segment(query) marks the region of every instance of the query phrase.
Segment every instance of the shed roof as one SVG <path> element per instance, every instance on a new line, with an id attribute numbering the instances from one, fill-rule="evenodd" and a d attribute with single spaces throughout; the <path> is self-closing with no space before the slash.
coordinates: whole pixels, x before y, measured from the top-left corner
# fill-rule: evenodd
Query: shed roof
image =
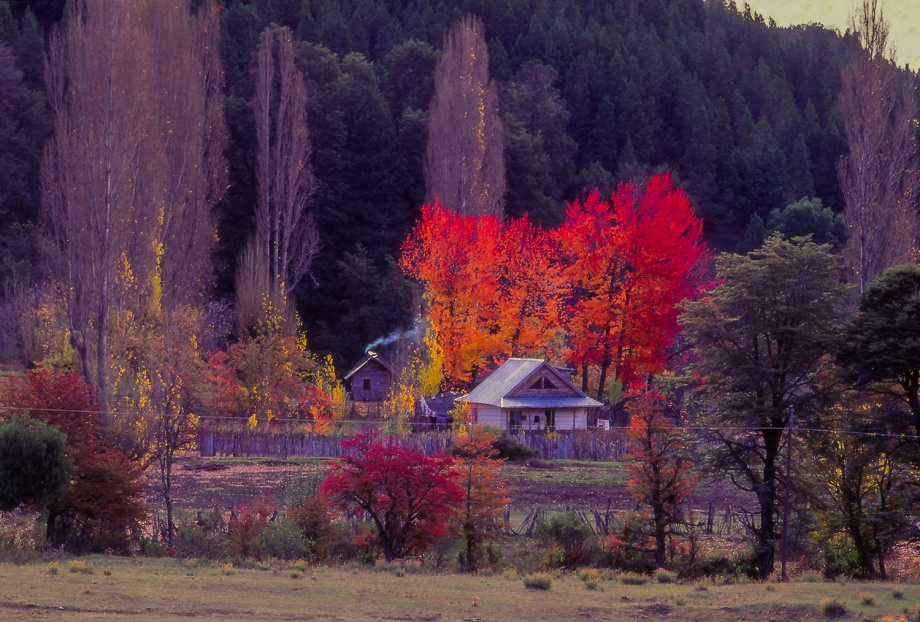
<path id="1" fill-rule="evenodd" d="M 348 380 L 363 367 L 372 361 L 378 364 L 386 370 L 389 374 L 393 375 L 394 371 L 388 362 L 384 359 L 376 354 L 376 352 L 371 351 L 351 370 L 344 376 L 344 380 Z"/>
<path id="2" fill-rule="evenodd" d="M 512 408 L 601 407 L 601 403 L 586 396 L 583 392 L 573 385 L 569 379 L 554 366 L 541 359 L 528 359 L 510 358 L 467 395 L 460 397 L 456 401 L 496 406 L 502 408 Z M 508 398 L 506 397 L 541 367 L 545 367 L 558 377 L 574 395 L 568 396 L 524 397 Z"/>

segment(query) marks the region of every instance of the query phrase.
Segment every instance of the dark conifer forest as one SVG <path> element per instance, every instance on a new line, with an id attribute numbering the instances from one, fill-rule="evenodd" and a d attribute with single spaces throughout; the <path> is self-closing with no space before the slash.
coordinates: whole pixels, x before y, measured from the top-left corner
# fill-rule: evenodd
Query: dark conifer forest
<path id="1" fill-rule="evenodd" d="M 845 37 L 818 25 L 780 28 L 750 10 L 722 0 L 225 0 L 220 16 L 229 187 L 218 209 L 219 244 L 215 264 L 213 300 L 232 300 L 237 259 L 254 224 L 256 137 L 253 109 L 257 47 L 262 29 L 273 23 L 292 29 L 297 62 L 306 82 L 316 190 L 311 204 L 322 248 L 294 295 L 313 352 L 333 354 L 337 367 L 346 370 L 375 338 L 412 325 L 420 295 L 397 267 L 401 247 L 425 199 L 424 162 L 435 69 L 446 32 L 454 22 L 472 12 L 486 25 L 491 77 L 498 87 L 507 183 L 504 212 L 511 218 L 526 214 L 539 226 L 561 223 L 567 203 L 598 187 L 607 197 L 618 183 L 668 169 L 687 193 L 704 223 L 704 236 L 713 250 L 746 250 L 760 244 L 771 227 L 771 213 L 809 197 L 838 214 L 844 206 L 835 166 L 846 150 L 836 110 L 841 67 L 847 63 Z M 43 81 L 48 32 L 59 25 L 64 9 L 62 0 L 0 1 L 0 265 L 4 334 L 13 333 L 15 292 L 41 281 L 41 159 L 51 127 Z M 2 356 L 20 357 L 13 339 L 4 339 Z"/>

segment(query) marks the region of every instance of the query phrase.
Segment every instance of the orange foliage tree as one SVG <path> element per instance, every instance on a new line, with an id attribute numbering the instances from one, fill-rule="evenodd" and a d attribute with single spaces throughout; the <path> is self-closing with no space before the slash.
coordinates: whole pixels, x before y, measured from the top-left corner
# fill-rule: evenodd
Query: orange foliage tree
<path id="1" fill-rule="evenodd" d="M 685 434 L 675 417 L 668 414 L 665 399 L 659 392 L 650 389 L 633 397 L 626 406 L 630 419 L 627 435 L 627 454 L 623 463 L 631 477 L 627 486 L 633 497 L 651 511 L 652 534 L 655 542 L 654 559 L 657 568 L 666 566 L 666 539 L 673 525 L 682 521 L 681 505 L 699 483 L 699 477 L 685 447 Z"/>
<path id="2" fill-rule="evenodd" d="M 452 387 L 464 386 L 475 380 L 476 372 L 486 365 L 498 348 L 500 337 L 497 330 L 499 281 L 496 260 L 499 243 L 500 222 L 496 216 L 475 216 L 459 214 L 443 208 L 438 201 L 422 208 L 422 217 L 403 246 L 401 264 L 404 271 L 425 284 L 429 318 L 443 356 L 443 371 L 445 383 Z"/>
<path id="3" fill-rule="evenodd" d="M 462 537 L 466 547 L 465 560 L 467 570 L 476 571 L 483 552 L 482 546 L 491 531 L 504 526 L 503 512 L 510 502 L 506 481 L 500 478 L 500 470 L 503 462 L 493 444 L 498 438 L 487 431 L 472 427 L 466 435 L 456 437 L 455 470 L 458 474 L 458 482 L 464 493 L 459 515 L 461 523 Z"/>

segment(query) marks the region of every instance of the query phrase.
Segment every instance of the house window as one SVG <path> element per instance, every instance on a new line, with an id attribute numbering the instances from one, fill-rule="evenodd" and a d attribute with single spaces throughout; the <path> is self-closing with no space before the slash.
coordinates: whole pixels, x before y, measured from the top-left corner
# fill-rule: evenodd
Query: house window
<path id="1" fill-rule="evenodd" d="M 546 423 L 546 429 L 549 431 L 555 431 L 555 412 L 552 410 L 545 411 Z"/>
<path id="2" fill-rule="evenodd" d="M 371 389 L 371 379 L 369 378 L 364 378 L 363 381 L 363 390 L 366 391 L 370 391 Z"/>
<path id="3" fill-rule="evenodd" d="M 514 411 L 509 411 L 509 433 L 513 435 L 517 434 L 522 428 L 523 422 L 523 416 L 521 411 L 518 410 Z"/>

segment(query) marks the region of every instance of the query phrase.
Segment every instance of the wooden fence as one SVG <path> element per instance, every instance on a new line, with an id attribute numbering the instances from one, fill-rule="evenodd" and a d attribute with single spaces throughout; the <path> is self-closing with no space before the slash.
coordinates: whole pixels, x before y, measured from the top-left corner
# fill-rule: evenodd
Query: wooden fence
<path id="1" fill-rule="evenodd" d="M 344 434 L 319 435 L 308 432 L 275 432 L 240 428 L 219 431 L 199 437 L 199 452 L 204 456 L 273 457 L 283 458 L 298 457 L 340 457 L 342 453 L 341 442 L 352 437 Z M 549 436 L 540 434 L 522 433 L 516 437 L 519 442 L 536 450 L 539 458 L 544 460 L 567 459 L 597 461 L 620 461 L 624 451 L 623 442 L 617 433 L 585 430 L 572 433 L 559 433 Z M 452 444 L 451 432 L 426 432 L 392 436 L 404 447 L 431 455 L 448 450 Z"/>

